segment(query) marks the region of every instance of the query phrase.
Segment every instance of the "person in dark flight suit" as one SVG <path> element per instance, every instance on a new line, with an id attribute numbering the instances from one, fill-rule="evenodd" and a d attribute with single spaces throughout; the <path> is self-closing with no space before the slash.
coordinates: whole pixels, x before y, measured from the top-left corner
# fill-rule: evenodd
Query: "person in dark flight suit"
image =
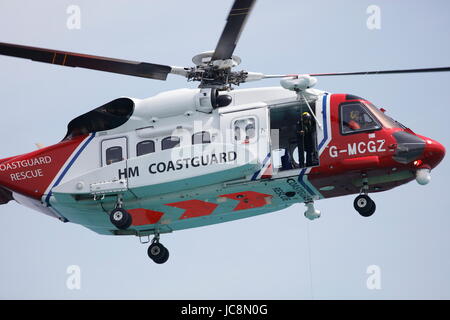
<path id="1" fill-rule="evenodd" d="M 302 117 L 304 136 L 304 150 L 306 153 L 306 166 L 308 167 L 313 165 L 314 142 L 314 123 L 312 115 L 308 112 L 303 112 Z"/>
<path id="2" fill-rule="evenodd" d="M 301 168 L 305 167 L 305 151 L 306 153 L 306 166 L 310 166 L 312 164 L 313 144 L 313 120 L 311 114 L 308 112 L 303 112 L 300 118 L 297 122 L 297 145 L 298 149 L 299 165 Z"/>

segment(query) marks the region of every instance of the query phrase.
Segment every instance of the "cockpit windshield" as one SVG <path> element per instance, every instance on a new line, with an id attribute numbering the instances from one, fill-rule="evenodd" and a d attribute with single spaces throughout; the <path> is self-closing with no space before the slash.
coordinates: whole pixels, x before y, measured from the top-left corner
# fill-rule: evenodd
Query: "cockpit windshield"
<path id="1" fill-rule="evenodd" d="M 371 103 L 367 101 L 364 101 L 364 103 L 367 107 L 376 117 L 382 124 L 384 128 L 398 128 L 407 129 L 404 125 L 390 117 L 383 112 L 378 108 Z"/>

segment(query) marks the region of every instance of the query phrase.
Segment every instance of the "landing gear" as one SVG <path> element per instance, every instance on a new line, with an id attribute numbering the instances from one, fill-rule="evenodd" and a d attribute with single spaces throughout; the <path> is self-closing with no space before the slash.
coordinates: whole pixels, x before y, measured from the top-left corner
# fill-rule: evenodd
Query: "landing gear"
<path id="1" fill-rule="evenodd" d="M 162 264 L 166 262 L 168 260 L 169 256 L 169 250 L 159 242 L 159 235 L 156 235 L 152 242 L 147 251 L 148 255 L 154 262 L 158 264 Z"/>
<path id="2" fill-rule="evenodd" d="M 376 209 L 376 205 L 374 201 L 367 195 L 366 194 L 362 194 L 358 196 L 357 196 L 354 201 L 354 207 L 362 217 L 368 217 L 370 216 L 374 213 Z"/>
<path id="3" fill-rule="evenodd" d="M 130 227 L 132 222 L 132 218 L 130 214 L 125 210 L 122 208 L 115 208 L 110 214 L 110 219 L 111 223 L 119 229 L 124 230 Z"/>
<path id="4" fill-rule="evenodd" d="M 374 201 L 368 196 L 368 191 L 369 189 L 367 176 L 363 173 L 362 179 L 363 185 L 361 190 L 361 194 L 355 198 L 354 203 L 354 207 L 362 217 L 368 217 L 370 216 L 374 213 L 376 209 L 376 205 Z"/>
<path id="5" fill-rule="evenodd" d="M 112 210 L 109 216 L 112 224 L 119 229 L 123 230 L 127 229 L 131 226 L 132 222 L 132 217 L 127 211 L 122 208 L 122 203 L 123 203 L 121 194 L 119 195 L 117 199 L 117 203 L 115 209 Z"/>

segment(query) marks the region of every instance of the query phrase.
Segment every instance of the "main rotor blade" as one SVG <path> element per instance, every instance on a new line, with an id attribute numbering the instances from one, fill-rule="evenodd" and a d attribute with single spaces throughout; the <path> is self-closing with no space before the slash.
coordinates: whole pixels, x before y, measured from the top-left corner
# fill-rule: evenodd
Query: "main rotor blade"
<path id="1" fill-rule="evenodd" d="M 450 67 L 439 67 L 435 68 L 428 68 L 412 69 L 390 70 L 373 71 L 351 72 L 328 73 L 310 74 L 308 75 L 316 77 L 321 76 L 331 76 L 354 75 L 366 75 L 387 74 L 391 74 L 412 73 L 416 73 L 439 72 L 443 72 L 450 71 Z"/>
<path id="2" fill-rule="evenodd" d="M 227 19 L 227 22 L 211 59 L 211 61 L 218 60 L 225 60 L 231 58 L 248 17 L 256 1 L 257 0 L 235 0 Z"/>
<path id="3" fill-rule="evenodd" d="M 19 45 L 0 42 L 0 54 L 8 56 L 30 59 L 36 61 L 71 67 L 77 67 L 102 71 L 120 74 L 160 80 L 166 80 L 168 73 L 171 73 L 172 67 L 164 65 L 124 60 L 84 54 L 60 51 L 55 50 Z"/>

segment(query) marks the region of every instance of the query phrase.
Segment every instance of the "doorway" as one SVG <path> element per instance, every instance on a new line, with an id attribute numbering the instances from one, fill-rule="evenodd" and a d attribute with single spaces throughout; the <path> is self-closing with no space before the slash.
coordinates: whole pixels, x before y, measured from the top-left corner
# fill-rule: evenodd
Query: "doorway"
<path id="1" fill-rule="evenodd" d="M 318 149 L 317 142 L 317 124 L 314 116 L 311 112 L 315 113 L 315 102 L 309 102 L 309 108 L 307 102 L 297 102 L 293 104 L 271 106 L 270 111 L 271 145 L 272 155 L 272 164 L 274 169 L 278 171 L 285 171 L 315 166 L 319 165 Z"/>

